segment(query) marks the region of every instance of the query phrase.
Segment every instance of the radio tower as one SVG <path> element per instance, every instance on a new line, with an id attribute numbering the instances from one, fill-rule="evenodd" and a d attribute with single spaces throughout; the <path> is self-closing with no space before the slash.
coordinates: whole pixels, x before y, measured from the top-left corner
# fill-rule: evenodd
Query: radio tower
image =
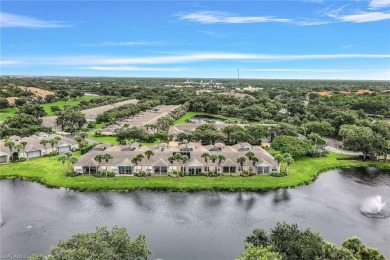
<path id="1" fill-rule="evenodd" d="M 237 70 L 238 74 L 237 81 L 237 85 L 239 85 L 240 73 L 238 68 Z"/>

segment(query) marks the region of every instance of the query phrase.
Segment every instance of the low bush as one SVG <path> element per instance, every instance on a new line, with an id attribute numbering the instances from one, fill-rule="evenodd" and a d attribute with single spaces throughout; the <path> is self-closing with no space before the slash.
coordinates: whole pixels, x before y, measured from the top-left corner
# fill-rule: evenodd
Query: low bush
<path id="1" fill-rule="evenodd" d="M 277 177 L 282 177 L 287 176 L 286 172 L 284 171 L 279 172 L 281 173 L 277 173 L 275 172 L 270 174 L 270 176 Z"/>
<path id="2" fill-rule="evenodd" d="M 75 177 L 81 175 L 81 173 L 70 171 L 72 172 L 69 172 L 65 173 L 65 176 L 68 177 Z"/>
<path id="3" fill-rule="evenodd" d="M 256 175 L 257 174 L 252 171 L 244 171 L 240 173 L 240 176 L 244 177 L 248 177 Z"/>
<path id="4" fill-rule="evenodd" d="M 140 171 L 141 172 L 136 172 L 135 171 L 134 176 L 139 177 L 147 177 L 151 176 L 151 173 L 150 172 Z"/>
<path id="5" fill-rule="evenodd" d="M 91 150 L 91 149 L 97 145 L 97 143 L 93 143 L 95 144 L 91 144 L 86 146 L 79 149 L 81 153 L 81 155 L 85 154 Z"/>
<path id="6" fill-rule="evenodd" d="M 115 177 L 116 174 L 113 172 L 107 171 L 109 172 L 102 171 L 104 172 L 99 172 L 94 175 L 93 176 L 97 178 L 106 178 L 106 177 L 108 178 Z"/>

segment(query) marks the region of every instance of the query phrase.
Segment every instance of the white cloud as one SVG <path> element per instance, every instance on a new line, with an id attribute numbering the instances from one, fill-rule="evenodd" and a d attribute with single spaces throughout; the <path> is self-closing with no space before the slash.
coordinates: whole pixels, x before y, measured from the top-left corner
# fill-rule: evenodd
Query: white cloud
<path id="1" fill-rule="evenodd" d="M 314 26 L 327 24 L 331 23 L 330 21 L 326 21 L 310 20 L 305 20 L 301 21 L 298 21 L 294 23 L 300 26 Z"/>
<path id="2" fill-rule="evenodd" d="M 23 63 L 21 62 L 23 61 L 13 60 L 0 60 L 0 65 L 15 65 Z"/>
<path id="3" fill-rule="evenodd" d="M 264 23 L 271 22 L 286 23 L 290 23 L 294 21 L 290 19 L 281 18 L 277 18 L 270 16 L 236 16 L 226 12 L 206 11 L 202 11 L 198 12 L 195 12 L 179 16 L 179 20 L 184 20 L 201 23 L 207 24 L 216 23 L 237 24 L 250 23 Z"/>
<path id="4" fill-rule="evenodd" d="M 390 18 L 390 13 L 378 12 L 361 12 L 361 13 L 345 15 L 344 15 L 333 17 L 341 21 L 345 22 L 362 23 L 367 22 L 371 22 L 385 20 L 389 20 Z"/>
<path id="5" fill-rule="evenodd" d="M 390 0 L 371 0 L 369 4 L 369 8 L 372 9 L 378 9 L 383 8 L 390 7 Z"/>
<path id="6" fill-rule="evenodd" d="M 40 20 L 35 18 L 6 13 L 1 12 L 0 15 L 0 27 L 9 27 L 28 28 L 32 29 L 43 28 L 50 28 L 67 27 L 72 26 L 72 25 L 59 21 L 48 21 Z"/>
<path id="7" fill-rule="evenodd" d="M 217 33 L 212 31 L 199 31 L 197 32 L 201 33 L 214 37 L 223 38 L 221 37 L 226 37 L 226 35 Z"/>
<path id="8" fill-rule="evenodd" d="M 390 58 L 390 54 L 308 54 L 286 55 L 233 53 L 190 53 L 178 55 L 174 54 L 169 56 L 160 56 L 116 57 L 92 56 L 55 57 L 41 57 L 34 59 L 25 59 L 25 63 L 38 65 L 41 64 L 68 65 L 103 66 L 120 65 L 124 66 L 131 65 L 138 65 L 171 64 L 176 64 L 219 61 L 242 62 L 259 62 L 297 60 L 318 60 L 341 59 L 386 59 Z"/>
<path id="9" fill-rule="evenodd" d="M 96 43 L 92 43 L 84 44 L 81 46 L 90 47 L 104 47 L 123 46 L 154 46 L 167 45 L 168 43 L 164 41 L 124 41 L 118 42 L 106 41 L 108 42 Z"/>
<path id="10" fill-rule="evenodd" d="M 141 67 L 121 66 L 91 66 L 89 67 L 85 67 L 84 69 L 94 70 L 101 71 L 180 71 L 183 69 L 177 68 L 149 68 Z"/>

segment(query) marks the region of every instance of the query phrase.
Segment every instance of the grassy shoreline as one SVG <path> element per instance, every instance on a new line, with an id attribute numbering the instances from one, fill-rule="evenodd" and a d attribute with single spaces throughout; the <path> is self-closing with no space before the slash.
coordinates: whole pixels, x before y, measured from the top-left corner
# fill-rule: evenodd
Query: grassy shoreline
<path id="1" fill-rule="evenodd" d="M 173 178 L 165 176 L 155 176 L 142 178 L 138 177 L 130 177 L 124 176 L 105 179 L 86 175 L 75 177 L 65 177 L 62 164 L 57 159 L 57 157 L 45 157 L 33 159 L 23 162 L 0 165 L 0 179 L 19 178 L 26 180 L 38 182 L 48 187 L 53 187 L 57 188 L 62 187 L 83 191 L 127 191 L 140 189 L 157 190 L 186 191 L 214 190 L 227 191 L 260 191 L 271 190 L 281 188 L 289 188 L 310 183 L 316 179 L 320 173 L 337 168 L 362 167 L 370 166 L 381 168 L 390 169 L 390 162 L 366 162 L 351 160 L 337 160 L 341 155 L 330 153 L 327 158 L 300 158 L 296 159 L 296 163 L 289 168 L 289 176 L 283 177 L 274 177 L 266 175 L 256 176 L 246 178 L 238 176 L 222 176 L 213 178 L 202 176 L 189 176 L 178 178 Z"/>

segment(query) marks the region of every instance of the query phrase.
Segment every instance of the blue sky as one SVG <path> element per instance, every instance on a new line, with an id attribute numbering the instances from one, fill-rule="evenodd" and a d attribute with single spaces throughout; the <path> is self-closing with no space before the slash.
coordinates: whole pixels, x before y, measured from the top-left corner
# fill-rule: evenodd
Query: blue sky
<path id="1" fill-rule="evenodd" d="M 239 68 L 242 78 L 331 79 L 367 79 L 390 80 L 390 0 L 348 1 L 305 0 L 300 1 L 93 1 L 2 1 L 0 21 L 1 39 L 1 75 L 101 76 L 212 78 L 235 78 Z"/>

